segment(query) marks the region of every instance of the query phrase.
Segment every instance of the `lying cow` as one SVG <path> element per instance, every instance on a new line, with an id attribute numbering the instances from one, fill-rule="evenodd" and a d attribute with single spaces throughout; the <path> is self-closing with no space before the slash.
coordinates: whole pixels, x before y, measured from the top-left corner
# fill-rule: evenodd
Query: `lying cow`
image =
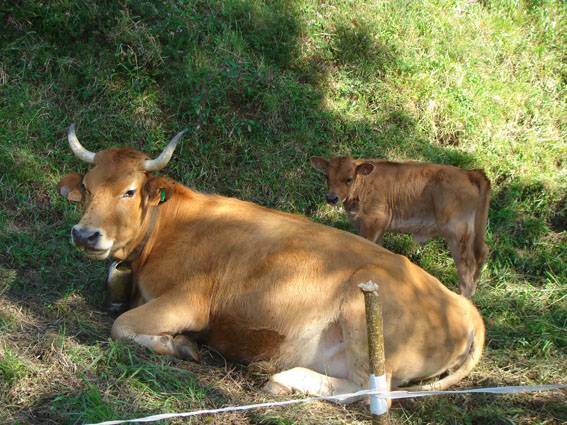
<path id="1" fill-rule="evenodd" d="M 386 366 L 388 382 L 393 388 L 448 373 L 443 378 L 421 388 L 445 388 L 458 382 L 470 372 L 480 359 L 484 341 L 484 326 L 480 314 L 467 299 L 448 290 L 436 279 L 406 259 L 353 234 L 311 222 L 303 217 L 276 211 L 236 199 L 196 192 L 170 179 L 150 174 L 166 166 L 181 135 L 176 135 L 157 159 L 148 159 L 143 153 L 127 147 L 90 152 L 81 146 L 72 125 L 68 133 L 69 144 L 77 157 L 93 165 L 84 176 L 74 174 L 63 177 L 59 185 L 60 193 L 73 200 L 84 199 L 84 213 L 79 223 L 72 227 L 72 241 L 89 257 L 102 260 L 110 257 L 129 262 L 141 297 L 141 304 L 117 317 L 112 327 L 112 338 L 133 341 L 159 353 L 183 357 L 191 356 L 191 343 L 182 333 L 206 331 L 208 344 L 228 357 L 246 362 L 266 360 L 285 370 L 270 377 L 266 389 L 274 393 L 297 391 L 321 395 L 350 392 L 364 387 L 368 378 L 367 343 L 364 300 L 357 284 L 371 280 L 379 283 L 383 305 Z"/>
<path id="2" fill-rule="evenodd" d="M 383 160 L 365 159 L 355 160 L 349 157 L 334 157 L 329 160 L 319 157 L 311 157 L 312 166 L 326 175 L 328 186 L 326 201 L 332 205 L 341 201 L 351 222 L 364 238 L 378 243 L 384 232 L 389 231 L 412 234 L 419 243 L 439 235 L 445 239 L 456 264 L 459 277 L 461 294 L 469 298 L 474 294 L 482 266 L 488 253 L 485 237 L 489 200 L 490 182 L 481 170 L 465 170 L 452 166 L 414 162 L 395 162 Z"/>

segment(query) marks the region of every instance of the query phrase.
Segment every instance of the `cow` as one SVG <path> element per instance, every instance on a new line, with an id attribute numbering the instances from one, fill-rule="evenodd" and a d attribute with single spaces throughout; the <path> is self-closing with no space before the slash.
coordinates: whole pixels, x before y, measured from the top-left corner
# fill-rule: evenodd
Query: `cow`
<path id="1" fill-rule="evenodd" d="M 452 166 L 410 161 L 401 162 L 373 159 L 354 159 L 350 157 L 334 157 L 329 160 L 319 157 L 311 157 L 310 164 L 326 176 L 328 188 L 325 201 L 333 205 L 341 203 L 346 211 L 350 222 L 364 238 L 379 243 L 385 231 L 411 234 L 417 242 L 422 243 L 435 236 L 443 237 L 457 266 L 461 294 L 470 299 L 474 294 L 481 269 L 489 252 L 485 240 L 489 202 L 490 182 L 482 170 L 465 170 Z"/>
<path id="2" fill-rule="evenodd" d="M 68 131 L 68 141 L 76 157 L 93 165 L 84 175 L 72 174 L 61 178 L 58 191 L 67 199 L 84 203 L 82 218 L 71 230 L 72 242 L 90 258 L 100 260 L 110 258 L 129 263 L 140 298 L 139 304 L 115 318 L 111 331 L 113 339 L 131 341 L 159 353 L 184 358 L 193 357 L 189 333 L 206 335 L 206 343 L 230 359 L 242 362 L 268 362 L 280 371 L 270 377 L 263 389 L 273 394 L 285 394 L 295 391 L 324 396 L 351 392 L 365 387 L 369 374 L 364 300 L 358 284 L 372 280 L 378 283 L 383 312 L 387 383 L 390 389 L 415 384 L 424 389 L 445 388 L 456 383 L 470 373 L 482 355 L 485 333 L 482 317 L 469 300 L 449 290 L 436 279 L 410 261 L 356 235 L 312 222 L 303 216 L 272 210 L 247 201 L 195 191 L 171 179 L 152 174 L 167 164 L 182 134 L 177 134 L 157 158 L 151 160 L 143 153 L 128 147 L 112 148 L 93 153 L 82 147 L 72 125 Z M 418 382 L 447 374 L 432 382 Z"/>

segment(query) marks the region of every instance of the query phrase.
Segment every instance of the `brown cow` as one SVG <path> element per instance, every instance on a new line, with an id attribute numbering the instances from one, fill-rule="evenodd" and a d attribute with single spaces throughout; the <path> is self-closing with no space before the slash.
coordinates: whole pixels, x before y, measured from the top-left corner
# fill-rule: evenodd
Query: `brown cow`
<path id="1" fill-rule="evenodd" d="M 480 314 L 467 299 L 448 290 L 436 279 L 403 257 L 392 253 L 356 235 L 312 222 L 303 217 L 276 211 L 236 199 L 196 192 L 168 178 L 153 176 L 149 173 L 165 166 L 180 135 L 175 137 L 158 159 L 150 160 L 142 153 L 129 148 L 113 148 L 94 153 L 87 151 L 79 144 L 72 125 L 68 134 L 71 147 L 78 157 L 94 164 L 81 180 L 76 174 L 62 178 L 58 189 L 65 196 L 83 194 L 84 214 L 71 233 L 75 244 L 95 260 L 109 257 L 130 262 L 142 304 L 118 316 L 112 327 L 112 338 L 132 341 L 161 353 L 183 357 L 191 356 L 191 345 L 183 332 L 207 332 L 208 344 L 228 357 L 247 362 L 266 360 L 285 370 L 272 376 L 265 388 L 274 393 L 297 391 L 323 395 L 353 391 L 365 386 L 368 376 L 367 346 L 364 301 L 357 284 L 371 280 L 379 283 L 383 305 L 387 379 L 395 387 L 447 373 L 445 377 L 422 388 L 446 388 L 466 376 L 480 359 L 484 341 L 484 326 Z"/>
<path id="2" fill-rule="evenodd" d="M 351 222 L 364 238 L 378 243 L 385 231 L 389 231 L 412 234 L 419 243 L 439 235 L 445 239 L 456 264 L 459 277 L 461 294 L 469 298 L 474 294 L 482 266 L 488 253 L 485 237 L 489 200 L 490 182 L 481 170 L 464 170 L 453 166 L 414 162 L 398 162 L 370 159 L 353 159 L 349 157 L 335 157 L 328 160 L 318 157 L 311 157 L 312 166 L 326 175 L 328 184 L 327 203 L 334 204 L 341 201 Z"/>

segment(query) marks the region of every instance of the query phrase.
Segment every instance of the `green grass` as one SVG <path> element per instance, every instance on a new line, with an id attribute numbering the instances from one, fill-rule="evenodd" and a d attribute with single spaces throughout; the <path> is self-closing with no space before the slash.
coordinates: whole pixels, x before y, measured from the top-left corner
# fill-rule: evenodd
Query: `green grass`
<path id="1" fill-rule="evenodd" d="M 27 374 L 27 369 L 25 364 L 19 357 L 9 350 L 3 350 L 2 357 L 0 357 L 0 375 L 4 383 L 8 385 L 12 385 L 17 381 L 22 378 Z"/>
<path id="2" fill-rule="evenodd" d="M 190 129 L 165 173 L 194 188 L 250 200 L 270 207 L 300 213 L 327 224 L 350 230 L 344 215 L 324 205 L 324 182 L 307 164 L 311 155 L 351 154 L 355 156 L 421 160 L 485 169 L 493 184 L 488 239 L 491 251 L 475 300 L 487 322 L 488 344 L 483 361 L 463 386 L 565 382 L 567 374 L 567 186 L 565 97 L 566 7 L 559 1 L 307 1 L 109 1 L 83 2 L 22 0 L 0 4 L 0 378 L 0 416 L 13 423 L 73 423 L 263 400 L 258 391 L 265 376 L 215 360 L 199 365 L 160 357 L 107 340 L 112 320 L 102 309 L 105 264 L 88 261 L 69 245 L 69 231 L 80 211 L 56 195 L 55 184 L 67 172 L 85 170 L 66 146 L 65 129 L 76 121 L 80 140 L 91 150 L 126 144 L 156 155 L 170 137 L 185 126 Z M 549 393 L 537 395 L 456 397 L 423 399 L 394 404 L 392 418 L 398 424 L 559 424 L 567 419 L 565 394 Z M 342 408 L 319 404 L 201 419 L 195 423 L 356 423 L 368 420 L 366 406 Z M 441 240 L 418 247 L 407 236 L 386 235 L 385 246 L 406 255 L 454 289 L 458 288 L 454 265 Z"/>
<path id="3" fill-rule="evenodd" d="M 71 422 L 95 422 L 114 417 L 135 417 L 146 416 L 156 411 L 177 411 L 187 405 L 199 406 L 208 393 L 207 388 L 199 384 L 191 372 L 167 364 L 169 360 L 153 356 L 148 359 L 139 356 L 128 347 L 111 342 L 107 347 L 86 348 L 82 346 L 69 348 L 65 350 L 70 360 L 82 367 L 81 377 L 82 385 L 71 393 L 60 394 L 51 400 L 49 408 L 64 420 Z M 105 384 L 93 383 L 93 376 Z"/>

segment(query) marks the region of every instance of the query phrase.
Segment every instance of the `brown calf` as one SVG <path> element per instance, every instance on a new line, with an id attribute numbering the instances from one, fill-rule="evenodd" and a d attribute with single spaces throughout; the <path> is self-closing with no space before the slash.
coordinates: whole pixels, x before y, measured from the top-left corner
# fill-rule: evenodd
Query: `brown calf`
<path id="1" fill-rule="evenodd" d="M 445 239 L 456 264 L 459 277 L 461 294 L 469 298 L 474 294 L 482 266 L 488 253 L 485 237 L 489 200 L 490 182 L 481 170 L 465 170 L 452 166 L 414 162 L 397 162 L 369 159 L 353 159 L 349 157 L 335 157 L 328 160 L 314 156 L 311 160 L 312 166 L 326 175 L 328 184 L 327 203 L 334 204 L 341 201 L 351 222 L 359 231 L 362 236 L 374 242 L 379 242 L 384 232 L 389 231 L 412 234 L 419 243 L 439 235 Z"/>

